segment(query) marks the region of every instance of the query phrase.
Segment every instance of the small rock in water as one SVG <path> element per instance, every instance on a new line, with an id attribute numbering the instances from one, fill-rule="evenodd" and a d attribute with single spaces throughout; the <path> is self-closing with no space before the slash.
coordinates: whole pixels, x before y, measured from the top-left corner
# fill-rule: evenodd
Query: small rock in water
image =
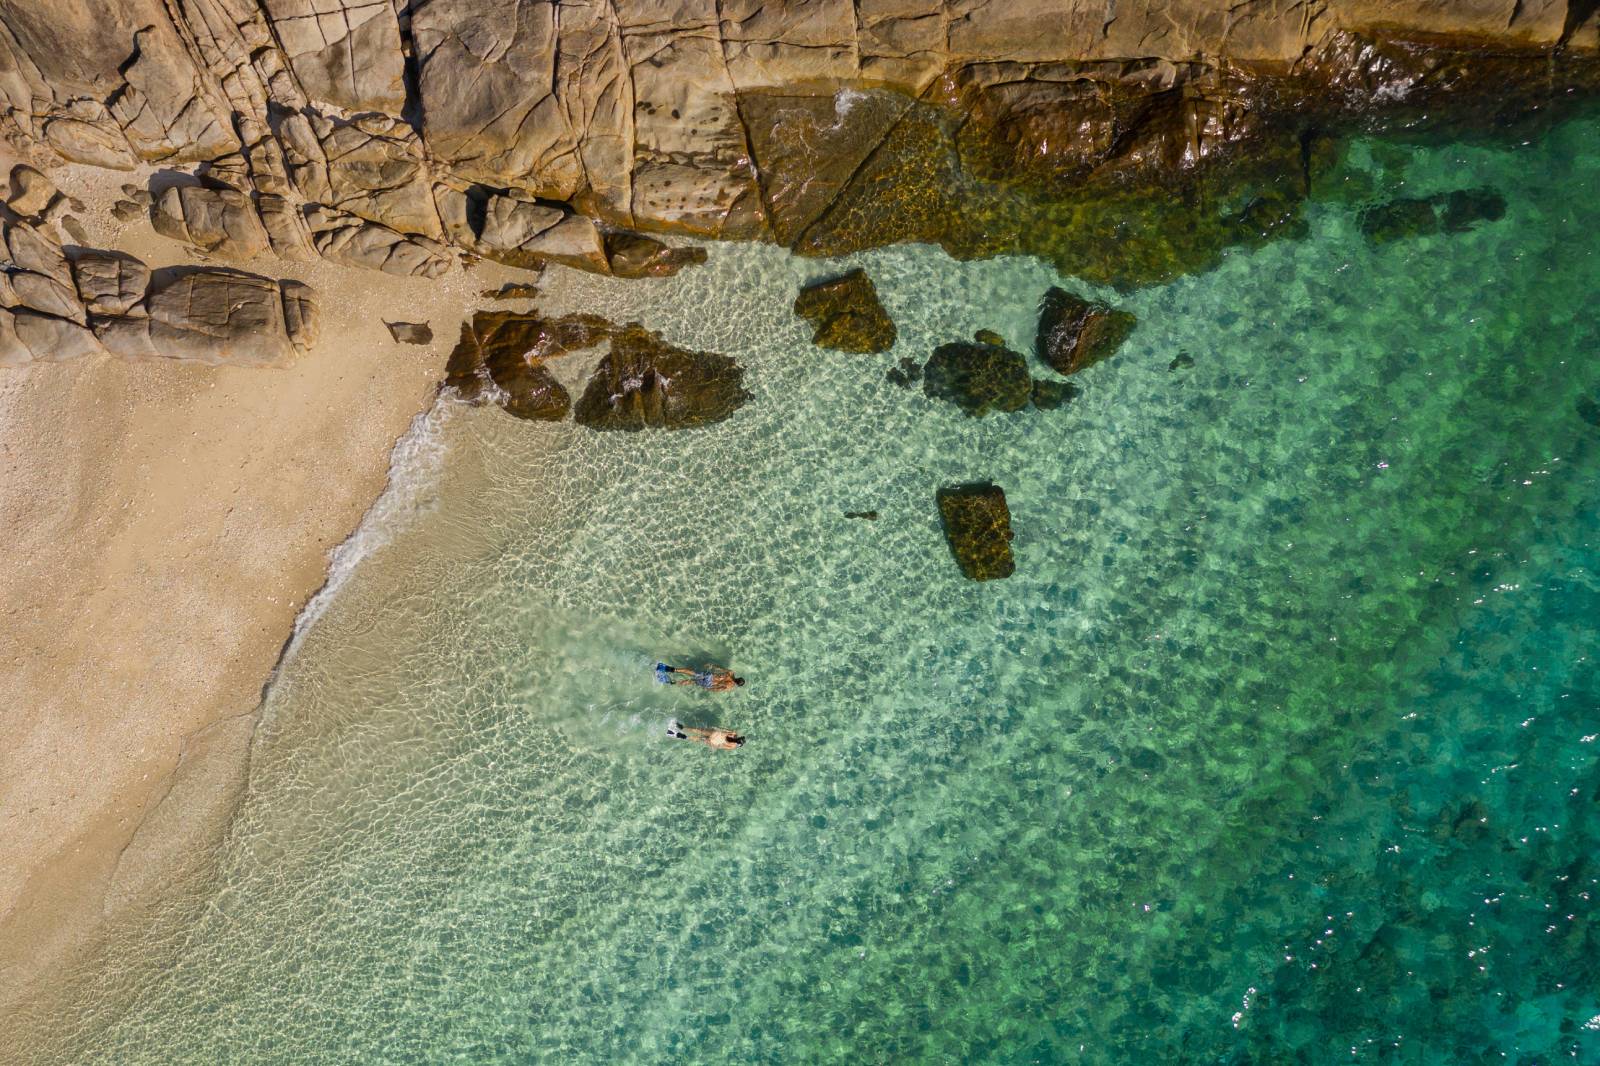
<path id="1" fill-rule="evenodd" d="M 1036 347 L 1036 352 L 1041 361 L 1063 375 L 1071 375 L 1111 356 L 1127 338 L 1137 323 L 1135 316 L 1102 303 L 1092 303 L 1057 287 L 1051 287 L 1041 302 Z"/>
<path id="2" fill-rule="evenodd" d="M 916 382 L 921 380 L 923 371 L 922 365 L 911 357 L 902 357 L 897 366 L 889 368 L 885 376 L 890 383 L 900 387 L 908 388 Z"/>
<path id="3" fill-rule="evenodd" d="M 844 516 L 848 519 L 862 519 L 870 521 L 876 521 L 879 516 L 877 510 L 870 510 L 866 511 L 848 511 L 844 512 Z"/>
<path id="4" fill-rule="evenodd" d="M 1195 364 L 1193 357 L 1189 353 L 1180 351 L 1178 355 L 1172 359 L 1169 365 L 1169 371 L 1175 371 L 1192 368 Z"/>
<path id="5" fill-rule="evenodd" d="M 707 259 L 707 250 L 697 246 L 670 247 L 657 239 L 630 232 L 616 232 L 604 235 L 604 245 L 611 271 L 614 276 L 628 279 L 669 277 L 686 266 L 703 264 Z"/>
<path id="6" fill-rule="evenodd" d="M 431 344 L 433 338 L 433 333 L 429 324 L 425 323 L 399 322 L 385 322 L 395 342 L 419 345 Z"/>
<path id="7" fill-rule="evenodd" d="M 898 330 L 878 299 L 874 285 L 863 269 L 857 268 L 841 276 L 811 284 L 802 289 L 794 304 L 794 312 L 814 326 L 813 343 L 823 348 L 858 353 L 884 352 L 894 345 Z"/>
<path id="8" fill-rule="evenodd" d="M 1034 379 L 1032 386 L 1031 399 L 1034 407 L 1043 410 L 1051 410 L 1059 408 L 1074 399 L 1079 393 L 1078 387 L 1069 382 L 1040 379 Z"/>
<path id="9" fill-rule="evenodd" d="M 501 300 L 526 299 L 533 299 L 537 297 L 540 290 L 536 285 L 529 283 L 509 283 L 498 289 L 481 290 L 480 295 L 486 298 Z"/>
<path id="10" fill-rule="evenodd" d="M 979 343 L 1001 347 L 1005 347 L 1005 340 L 997 333 L 993 331 L 985 329 L 978 329 L 974 335 L 974 339 Z"/>
<path id="11" fill-rule="evenodd" d="M 978 581 L 1001 579 L 1011 575 L 1015 568 L 1011 544 L 1013 537 L 1004 490 L 986 482 L 940 488 L 936 495 L 944 530 L 952 551 L 966 577 Z"/>
<path id="12" fill-rule="evenodd" d="M 938 346 L 923 370 L 923 392 L 930 398 L 946 400 L 960 407 L 967 415 L 977 417 L 992 411 L 1016 412 L 1029 404 L 1032 393 L 1032 382 L 1025 359 L 1020 353 L 992 345 L 959 342 Z"/>

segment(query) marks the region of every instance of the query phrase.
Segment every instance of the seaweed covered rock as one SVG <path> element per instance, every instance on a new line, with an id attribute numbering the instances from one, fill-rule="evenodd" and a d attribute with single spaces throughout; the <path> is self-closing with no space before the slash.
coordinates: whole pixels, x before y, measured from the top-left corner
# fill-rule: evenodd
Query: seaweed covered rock
<path id="1" fill-rule="evenodd" d="M 611 334 L 611 351 L 598 363 L 574 411 L 575 421 L 596 430 L 636 431 L 648 428 L 675 430 L 699 427 L 725 420 L 749 398 L 742 386 L 743 367 L 730 357 L 721 354 L 680 349 L 664 342 L 659 335 L 633 323 Z"/>
<path id="2" fill-rule="evenodd" d="M 873 353 L 885 351 L 892 347 L 897 337 L 897 329 L 878 299 L 874 285 L 863 269 L 857 268 L 841 276 L 813 283 L 802 290 L 794 304 L 794 312 L 814 326 L 813 343 L 824 348 L 857 353 Z"/>
<path id="3" fill-rule="evenodd" d="M 1029 404 L 1033 385 L 1025 359 L 1020 353 L 992 344 L 959 342 L 938 346 L 923 370 L 923 388 L 927 397 L 952 402 L 970 416 L 982 416 L 991 411 L 1018 411 Z"/>
<path id="4" fill-rule="evenodd" d="M 1113 355 L 1132 331 L 1137 321 L 1134 315 L 1097 302 L 1091 302 L 1057 287 L 1051 287 L 1041 302 L 1036 347 L 1036 352 L 1041 361 L 1063 375 L 1071 375 Z"/>
<path id="5" fill-rule="evenodd" d="M 965 576 L 971 580 L 982 581 L 1006 578 L 1014 572 L 1015 566 L 1011 545 L 1013 537 L 1004 490 L 989 483 L 974 483 L 940 488 L 936 495 L 945 535 L 953 553 Z"/>

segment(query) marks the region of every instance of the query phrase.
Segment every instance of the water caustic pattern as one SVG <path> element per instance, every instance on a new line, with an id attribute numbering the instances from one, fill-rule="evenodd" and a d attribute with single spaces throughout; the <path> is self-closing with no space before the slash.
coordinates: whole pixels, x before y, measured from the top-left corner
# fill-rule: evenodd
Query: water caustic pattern
<path id="1" fill-rule="evenodd" d="M 816 350 L 788 307 L 800 284 L 828 269 L 764 247 L 716 247 L 707 266 L 660 283 L 567 277 L 544 308 L 639 318 L 677 344 L 738 356 L 754 399 L 727 423 L 686 434 L 594 434 L 446 404 L 429 418 L 404 500 L 304 636 L 268 700 L 246 796 L 211 884 L 121 943 L 61 1031 L 68 1059 L 124 1062 L 741 1062 L 1600 1062 L 1597 818 L 1600 435 L 1576 410 L 1596 389 L 1600 126 L 1584 119 L 1520 147 L 1355 150 L 1349 163 L 1394 196 L 1491 185 L 1508 196 L 1503 221 L 1373 247 L 1346 204 L 1314 208 L 1308 239 L 1230 256 L 1218 270 L 1118 299 L 1141 323 L 1119 356 L 1079 376 L 1084 393 L 1065 408 L 973 419 L 885 381 L 887 366 L 984 327 L 1024 345 L 1052 273 L 1030 260 L 956 264 L 923 247 L 860 255 L 901 332 L 893 353 L 862 357 Z M 963 581 L 939 531 L 934 488 L 977 477 L 1001 482 L 1011 505 L 1018 572 L 987 585 Z M 653 660 L 730 662 L 751 682 L 725 698 L 652 685 Z M 667 719 L 735 727 L 752 739 L 733 755 L 667 739 Z"/>

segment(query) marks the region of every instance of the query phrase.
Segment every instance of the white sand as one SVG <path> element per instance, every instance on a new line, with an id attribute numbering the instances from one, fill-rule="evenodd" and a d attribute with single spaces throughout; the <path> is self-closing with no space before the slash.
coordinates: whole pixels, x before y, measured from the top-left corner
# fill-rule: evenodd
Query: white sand
<path id="1" fill-rule="evenodd" d="M 391 445 L 431 400 L 464 315 L 480 303 L 476 290 L 505 281 L 506 271 L 455 272 L 437 283 L 317 264 L 292 266 L 273 259 L 238 265 L 271 276 L 297 276 L 316 288 L 324 315 L 319 345 L 291 368 L 262 370 L 109 359 L 0 371 L 0 620 L 0 924 L 0 1017 L 76 954 L 90 947 L 105 923 L 202 865 L 224 828 L 245 779 L 248 745 L 260 696 L 300 608 L 324 581 L 328 552 L 350 532 L 383 488 Z M 125 176 L 71 168 L 51 176 L 90 205 L 84 221 L 93 246 L 126 249 L 156 266 L 198 261 L 140 221 L 123 226 L 107 210 Z M 396 344 L 384 319 L 430 322 L 436 338 L 429 348 Z"/>

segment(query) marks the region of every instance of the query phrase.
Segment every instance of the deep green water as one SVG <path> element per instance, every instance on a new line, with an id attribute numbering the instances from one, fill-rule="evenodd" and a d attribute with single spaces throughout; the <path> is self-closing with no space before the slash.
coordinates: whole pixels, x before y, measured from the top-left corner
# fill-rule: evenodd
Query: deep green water
<path id="1" fill-rule="evenodd" d="M 1120 357 L 1079 376 L 1085 393 L 1065 409 L 970 420 L 883 380 L 891 362 L 987 326 L 1024 345 L 1050 271 L 1024 259 L 958 264 L 922 247 L 860 255 L 902 331 L 891 356 L 818 352 L 787 308 L 799 283 L 829 269 L 764 247 L 715 247 L 708 265 L 663 283 L 552 277 L 545 308 L 639 318 L 679 343 L 738 355 L 755 400 L 723 426 L 679 435 L 598 435 L 447 405 L 434 412 L 397 460 L 402 484 L 372 516 L 349 575 L 306 631 L 268 701 L 248 790 L 210 892 L 130 936 L 60 1028 L 66 1060 L 125 1063 L 488 1062 L 1600 1063 L 1599 886 L 1600 431 L 1577 413 L 1600 389 L 1600 123 L 1584 119 L 1522 146 L 1357 150 L 1354 160 L 1387 196 L 1490 184 L 1508 197 L 1507 217 L 1468 232 L 1371 246 L 1347 204 L 1314 207 L 1309 238 L 1232 256 L 1218 270 L 1119 299 L 1142 323 Z M 985 586 L 962 580 L 939 534 L 933 489 L 977 477 L 1006 487 L 1016 532 L 1017 575 Z M 653 687 L 647 664 L 698 655 L 733 663 L 751 684 L 725 699 Z M 665 738 L 668 717 L 747 731 L 747 748 L 723 755 Z"/>

